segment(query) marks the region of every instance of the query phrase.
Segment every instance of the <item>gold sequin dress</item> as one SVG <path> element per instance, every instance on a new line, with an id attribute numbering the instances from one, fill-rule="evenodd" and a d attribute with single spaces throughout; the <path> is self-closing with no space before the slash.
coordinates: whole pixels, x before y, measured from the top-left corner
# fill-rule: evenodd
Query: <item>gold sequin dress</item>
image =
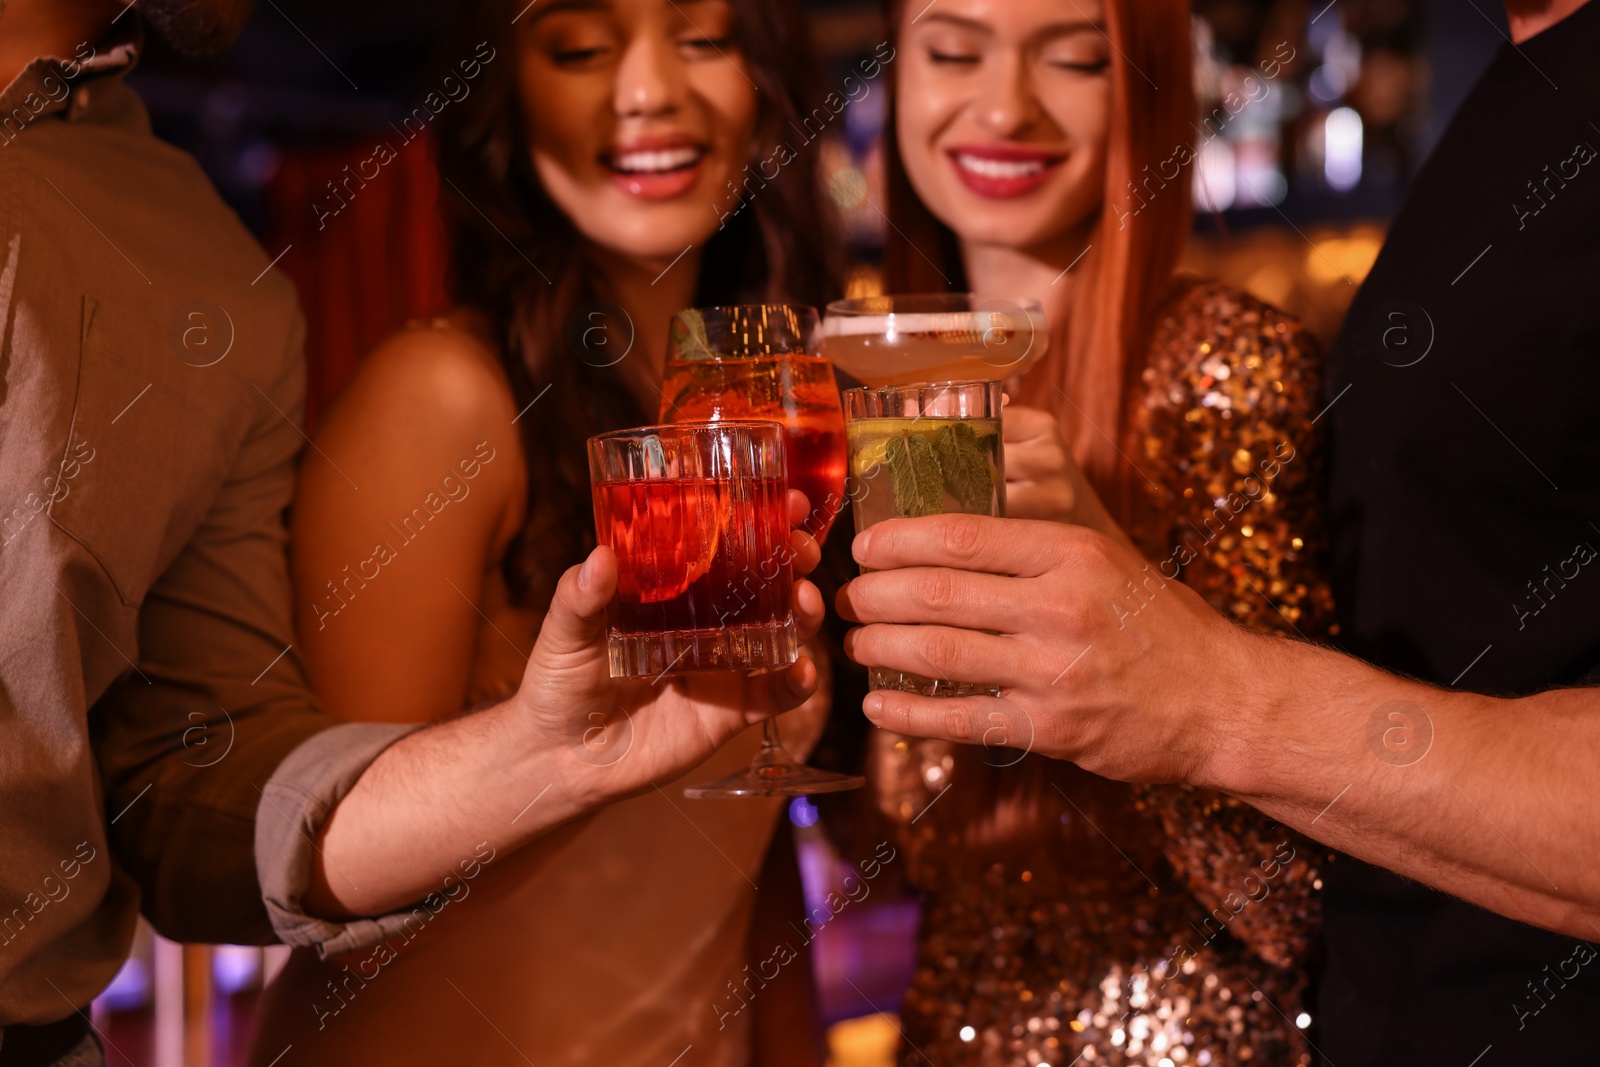
<path id="1" fill-rule="evenodd" d="M 1183 786 L 1134 787 L 1100 778 L 1070 764 L 1003 751 L 875 733 L 868 761 L 879 811 L 890 819 L 908 880 L 924 899 L 915 975 L 902 1007 L 903 1067 L 1129 1065 L 1162 1067 L 1308 1064 L 1303 998 L 1307 953 L 1317 924 L 1320 856 L 1313 845 L 1238 802 Z M 1219 610 L 1248 626 L 1325 638 L 1332 630 L 1331 598 L 1315 560 L 1322 546 L 1317 434 L 1319 369 L 1311 340 L 1297 322 L 1237 290 L 1207 282 L 1181 282 L 1158 320 L 1126 451 L 1138 468 L 1129 534 L 1150 561 L 1194 587 Z"/>

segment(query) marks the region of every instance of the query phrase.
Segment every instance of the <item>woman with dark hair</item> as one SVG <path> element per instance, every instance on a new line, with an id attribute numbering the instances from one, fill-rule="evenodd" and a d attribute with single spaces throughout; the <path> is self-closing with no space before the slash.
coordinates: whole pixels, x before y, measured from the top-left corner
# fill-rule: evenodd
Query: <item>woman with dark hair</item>
<path id="1" fill-rule="evenodd" d="M 426 721 L 437 707 L 474 708 L 514 690 L 559 576 L 595 545 L 585 439 L 602 431 L 657 422 L 669 315 L 686 306 L 748 302 L 824 302 L 832 288 L 813 158 L 803 157 L 752 182 L 756 162 L 770 159 L 804 98 L 806 30 L 793 4 L 748 0 L 490 0 L 468 15 L 454 53 L 482 63 L 473 91 L 444 110 L 436 127 L 457 306 L 444 317 L 398 331 L 367 358 L 320 428 L 293 511 L 292 558 L 301 646 L 314 685 L 330 711 L 353 720 Z M 548 834 L 519 853 L 496 861 L 493 840 L 463 858 L 487 873 L 469 885 L 457 877 L 414 931 L 352 961 L 295 956 L 268 994 L 256 1062 L 267 1063 L 292 1042 L 296 1062 L 740 1066 L 774 1035 L 772 1018 L 791 1021 L 775 1043 L 792 1063 L 814 1062 L 803 960 L 755 980 L 746 971 L 752 924 L 772 897 L 755 886 L 798 885 L 789 848 L 787 879 L 762 875 L 783 803 L 779 799 L 700 804 L 681 800 L 681 785 L 662 783 Z M 783 717 L 786 744 L 803 753 L 820 731 L 826 701 L 814 700 Z M 760 731 L 745 733 L 688 776 L 703 781 L 748 764 Z M 573 745 L 573 758 L 608 765 L 629 759 L 627 730 Z"/>
<path id="2" fill-rule="evenodd" d="M 1191 78 L 1190 16 L 1184 0 L 944 0 L 927 10 L 919 3 L 891 5 L 898 49 L 887 172 L 890 192 L 887 279 L 891 292 L 949 288 L 1041 300 L 1050 329 L 1048 356 L 1014 388 L 1004 421 L 1008 515 L 1089 525 L 1138 548 L 1150 562 L 1147 582 L 1105 608 L 1136 628 L 1140 606 L 1174 579 L 1193 585 L 1219 610 L 1247 625 L 1328 634 L 1331 600 L 1319 566 L 1317 364 L 1307 335 L 1294 320 L 1238 291 L 1174 274 L 1188 230 L 1196 129 Z M 1025 752 L 1029 740 L 992 729 L 983 746 L 960 746 L 876 732 L 870 741 L 872 790 L 924 904 L 915 977 L 904 1002 L 902 1064 L 1188 1065 L 1309 1064 L 1302 1012 L 1307 946 L 1316 920 L 1317 860 L 1311 847 L 1243 805 L 1192 790 L 1128 786 Z M 847 646 L 863 664 L 876 664 L 870 644 L 854 635 Z M 1073 684 L 1068 652 L 1059 685 Z"/>

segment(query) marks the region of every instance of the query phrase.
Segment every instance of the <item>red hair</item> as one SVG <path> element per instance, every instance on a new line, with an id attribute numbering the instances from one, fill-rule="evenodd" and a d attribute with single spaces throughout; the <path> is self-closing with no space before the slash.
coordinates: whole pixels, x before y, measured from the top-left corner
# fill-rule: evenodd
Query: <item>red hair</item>
<path id="1" fill-rule="evenodd" d="M 1145 367 L 1147 331 L 1165 295 L 1188 233 L 1191 218 L 1190 171 L 1183 164 L 1191 159 L 1195 110 L 1189 6 L 1182 0 L 1105 0 L 1105 33 L 1113 46 L 1108 72 L 1111 82 L 1104 200 L 1086 255 L 1074 271 L 1078 281 L 1066 306 L 1046 308 L 1052 326 L 1046 359 L 1026 377 L 1020 399 L 1054 412 L 1079 463 L 1114 513 L 1126 509 L 1128 464 L 1122 455 L 1129 417 L 1129 401 Z M 964 276 L 956 236 L 934 216 L 910 186 L 893 132 L 894 98 L 891 78 L 887 134 L 884 141 L 890 223 L 885 247 L 885 284 L 888 292 L 935 291 Z M 890 23 L 897 33 L 904 0 L 889 0 Z"/>

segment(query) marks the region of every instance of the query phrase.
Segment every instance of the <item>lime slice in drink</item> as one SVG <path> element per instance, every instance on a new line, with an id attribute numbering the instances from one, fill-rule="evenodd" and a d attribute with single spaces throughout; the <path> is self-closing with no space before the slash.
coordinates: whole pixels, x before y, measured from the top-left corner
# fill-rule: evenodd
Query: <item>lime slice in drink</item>
<path id="1" fill-rule="evenodd" d="M 867 475 L 876 467 L 884 464 L 887 459 L 890 440 L 919 429 L 917 419 L 898 417 L 880 417 L 855 420 L 847 425 L 847 445 L 850 455 L 852 472 L 859 477 Z"/>
<path id="2" fill-rule="evenodd" d="M 886 460 L 890 436 L 869 439 L 858 449 L 853 449 L 851 457 L 851 471 L 858 477 L 864 476 L 874 468 L 883 464 Z"/>

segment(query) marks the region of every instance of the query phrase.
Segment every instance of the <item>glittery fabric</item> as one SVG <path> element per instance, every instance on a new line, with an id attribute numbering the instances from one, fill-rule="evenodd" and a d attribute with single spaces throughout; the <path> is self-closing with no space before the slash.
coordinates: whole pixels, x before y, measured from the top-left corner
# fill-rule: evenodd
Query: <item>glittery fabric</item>
<path id="1" fill-rule="evenodd" d="M 1317 925 L 1320 853 L 1313 844 L 1236 801 L 1182 786 L 1132 787 L 1042 757 L 875 733 L 869 762 L 878 810 L 894 825 L 910 881 L 925 901 L 915 975 L 903 1005 L 900 1062 L 907 1067 L 974 1065 L 1297 1065 L 1311 1062 L 1302 1013 L 1307 952 Z M 1179 285 L 1159 318 L 1124 450 L 1136 465 L 1130 534 L 1150 561 L 1195 588 L 1219 610 L 1247 626 L 1325 638 L 1331 631 L 1331 597 L 1315 563 L 1323 545 L 1316 429 L 1320 371 L 1308 336 L 1294 321 L 1235 289 L 1192 280 Z"/>

